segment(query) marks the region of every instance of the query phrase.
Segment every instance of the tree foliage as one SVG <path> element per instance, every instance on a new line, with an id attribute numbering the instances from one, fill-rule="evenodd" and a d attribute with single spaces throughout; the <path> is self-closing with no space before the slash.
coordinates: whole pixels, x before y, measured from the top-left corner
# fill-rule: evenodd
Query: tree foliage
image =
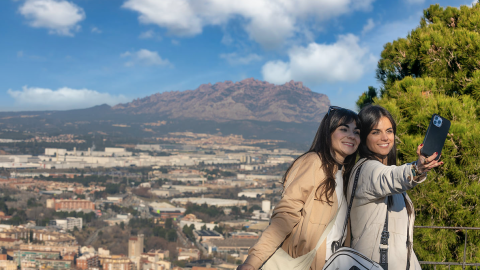
<path id="1" fill-rule="evenodd" d="M 409 192 L 416 208 L 416 225 L 445 226 L 480 227 L 480 201 L 479 197 L 480 191 L 480 103 L 480 3 L 472 6 L 450 7 L 444 8 L 438 5 L 432 5 L 425 10 L 419 26 L 405 38 L 401 38 L 385 45 L 378 64 L 377 77 L 382 84 L 380 97 L 373 101 L 389 110 L 397 121 L 398 149 L 399 164 L 416 160 L 416 147 L 422 142 L 432 114 L 436 113 L 451 120 L 452 124 L 442 154 L 443 166 L 429 173 L 428 179 Z M 430 261 L 462 261 L 465 231 L 416 229 L 414 233 L 414 248 L 419 260 Z M 468 231 L 467 262 L 480 262 L 480 232 Z"/>
<path id="2" fill-rule="evenodd" d="M 359 110 L 363 108 L 365 106 L 373 103 L 374 98 L 377 98 L 377 91 L 375 87 L 369 85 L 368 90 L 361 95 L 356 103 L 357 107 Z"/>

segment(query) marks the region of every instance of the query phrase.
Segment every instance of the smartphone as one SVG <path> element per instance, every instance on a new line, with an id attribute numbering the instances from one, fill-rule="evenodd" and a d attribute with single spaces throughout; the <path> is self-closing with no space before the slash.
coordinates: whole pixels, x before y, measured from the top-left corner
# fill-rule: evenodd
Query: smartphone
<path id="1" fill-rule="evenodd" d="M 435 160 L 438 160 L 444 145 L 446 138 L 448 134 L 451 123 L 449 120 L 444 118 L 437 114 L 433 114 L 423 142 L 423 147 L 421 150 L 421 154 L 427 157 L 431 156 L 435 152 L 439 153 Z"/>

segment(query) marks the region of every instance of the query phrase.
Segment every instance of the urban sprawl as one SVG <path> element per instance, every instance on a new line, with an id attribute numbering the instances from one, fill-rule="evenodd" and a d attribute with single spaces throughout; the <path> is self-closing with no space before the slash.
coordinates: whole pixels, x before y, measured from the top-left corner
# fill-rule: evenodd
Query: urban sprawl
<path id="1" fill-rule="evenodd" d="M 82 150 L 76 149 L 46 148 L 43 155 L 14 155 L 6 154 L 0 156 L 0 269 L 127 269 L 132 270 L 199 269 L 235 269 L 245 258 L 248 250 L 266 227 L 272 211 L 272 206 L 280 199 L 281 183 L 284 171 L 300 151 L 274 147 L 266 148 L 259 145 L 275 145 L 277 141 L 255 140 L 245 140 L 240 136 L 215 136 L 190 133 L 181 133 L 174 142 L 159 140 L 159 144 L 140 144 L 111 147 L 106 147 L 100 151 L 93 146 Z M 3 139 L 2 143 L 16 143 L 20 141 Z"/>

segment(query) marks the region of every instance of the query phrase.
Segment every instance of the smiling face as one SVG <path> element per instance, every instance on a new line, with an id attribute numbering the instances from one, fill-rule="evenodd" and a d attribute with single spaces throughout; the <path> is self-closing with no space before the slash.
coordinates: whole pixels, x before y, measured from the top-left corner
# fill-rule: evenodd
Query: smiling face
<path id="1" fill-rule="evenodd" d="M 392 125 L 391 121 L 386 117 L 381 117 L 376 127 L 371 130 L 366 139 L 366 145 L 370 151 L 380 156 L 387 156 L 392 149 L 394 145 L 395 134 Z"/>
<path id="2" fill-rule="evenodd" d="M 347 156 L 354 154 L 358 147 L 360 142 L 360 130 L 354 121 L 353 121 L 348 124 L 340 125 L 331 135 L 332 150 L 335 154 L 334 158 L 340 163 L 344 163 L 343 162 Z"/>

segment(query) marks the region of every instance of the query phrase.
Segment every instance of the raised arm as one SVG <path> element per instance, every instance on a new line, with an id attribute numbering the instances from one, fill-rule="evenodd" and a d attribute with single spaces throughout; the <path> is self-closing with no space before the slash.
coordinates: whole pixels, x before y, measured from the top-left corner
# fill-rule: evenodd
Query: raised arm
<path id="1" fill-rule="evenodd" d="M 419 145 L 417 150 L 418 159 L 415 166 L 413 163 L 407 163 L 400 166 L 388 166 L 384 165 L 379 161 L 370 160 L 365 163 L 361 170 L 357 190 L 355 196 L 359 201 L 358 203 L 361 204 L 380 199 L 390 195 L 404 192 L 414 187 L 426 179 L 426 173 L 432 169 L 441 165 L 443 165 L 443 162 L 437 161 L 435 159 L 437 155 L 436 153 L 428 158 L 426 158 L 419 153 L 423 145 Z M 419 174 L 415 174 L 416 170 Z"/>
<path id="2" fill-rule="evenodd" d="M 362 204 L 366 202 L 377 200 L 393 194 L 401 193 L 412 188 L 419 183 L 425 180 L 426 177 L 415 179 L 411 169 L 411 164 L 406 164 L 399 166 L 387 166 L 378 161 L 371 160 L 366 162 L 362 167 L 355 196 L 359 201 L 358 203 Z"/>
<path id="3" fill-rule="evenodd" d="M 265 230 L 255 245 L 249 251 L 249 255 L 244 264 L 237 269 L 249 269 L 243 265 L 253 266 L 253 269 L 257 269 L 272 255 L 285 239 L 287 235 L 291 233 L 294 227 L 301 220 L 301 213 L 307 199 L 313 190 L 315 183 L 315 177 L 319 175 L 321 169 L 320 159 L 314 154 L 308 154 L 296 162 L 300 162 L 296 175 L 294 171 L 290 173 L 295 175 L 291 183 L 287 188 L 282 198 L 274 209 L 270 224 Z"/>

